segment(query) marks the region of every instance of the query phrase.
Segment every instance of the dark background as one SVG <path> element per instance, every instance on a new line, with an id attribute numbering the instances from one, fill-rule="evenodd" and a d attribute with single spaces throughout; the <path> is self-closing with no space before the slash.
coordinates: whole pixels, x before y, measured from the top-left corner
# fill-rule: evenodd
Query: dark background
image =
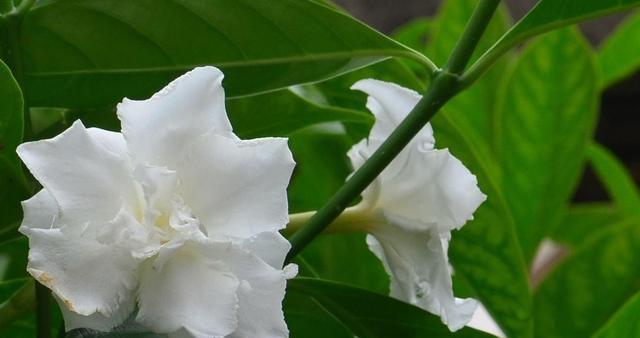
<path id="1" fill-rule="evenodd" d="M 640 124 L 640 73 L 637 72 L 634 76 L 613 86 L 605 92 L 601 100 L 600 120 L 596 132 L 596 140 L 615 153 L 624 163 L 634 177 L 636 183 L 640 183 Z M 379 30 L 386 33 L 390 33 L 396 28 L 418 17 L 434 15 L 441 1 L 437 0 L 334 0 L 348 10 L 351 14 Z M 594 46 L 598 46 L 602 41 L 616 26 L 625 16 L 619 14 L 607 17 L 581 25 L 581 29 Z M 591 169 L 587 169 L 575 197 L 575 201 L 593 201 L 606 200 L 607 196 Z M 504 0 L 514 18 L 520 18 L 537 1 L 533 0 Z"/>

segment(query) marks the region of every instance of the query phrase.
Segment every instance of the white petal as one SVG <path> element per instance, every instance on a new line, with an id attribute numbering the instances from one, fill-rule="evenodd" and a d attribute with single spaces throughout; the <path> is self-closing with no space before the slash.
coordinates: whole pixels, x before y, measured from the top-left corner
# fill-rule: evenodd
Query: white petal
<path id="1" fill-rule="evenodd" d="M 81 123 L 77 120 L 71 127 L 61 134 L 51 139 L 25 143 L 19 146 L 17 152 L 32 173 L 56 201 L 60 209 L 61 221 L 69 227 L 80 228 L 88 222 L 105 223 L 112 219 L 124 205 L 133 210 L 137 208 L 138 195 L 130 173 L 129 163 L 105 148 L 100 141 L 94 140 Z"/>
<path id="2" fill-rule="evenodd" d="M 278 230 L 284 227 L 288 221 L 288 210 L 286 190 L 294 165 L 291 153 L 284 138 L 264 138 L 249 140 L 235 140 L 211 133 L 206 135 L 193 145 L 177 170 L 182 184 L 182 195 L 186 204 L 192 208 L 193 213 L 203 224 L 209 235 L 219 234 L 242 238 L 247 238 L 261 232 Z"/>
<path id="3" fill-rule="evenodd" d="M 276 269 L 281 269 L 287 254 L 291 247 L 290 243 L 278 232 L 264 232 L 256 235 L 245 240 L 240 244 L 244 250 L 252 253 L 271 266 Z"/>
<path id="4" fill-rule="evenodd" d="M 107 332 L 120 325 L 130 316 L 134 309 L 136 300 L 133 296 L 127 299 L 108 317 L 97 312 L 88 316 L 80 315 L 76 313 L 69 311 L 63 301 L 58 297 L 54 295 L 54 298 L 58 303 L 64 319 L 65 331 L 69 331 L 76 328 L 87 328 L 103 332 Z"/>
<path id="5" fill-rule="evenodd" d="M 367 102 L 368 109 L 374 114 L 376 121 L 372 129 L 368 140 L 373 143 L 377 143 L 386 139 L 415 106 L 421 98 L 420 94 L 392 83 L 371 79 L 365 79 L 357 82 L 350 88 L 361 91 L 369 95 Z M 432 127 L 428 123 L 419 133 L 416 137 L 419 141 L 431 147 L 435 144 Z M 375 148 L 380 145 L 378 143 Z"/>
<path id="6" fill-rule="evenodd" d="M 118 114 L 128 146 L 134 160 L 145 163 L 174 169 L 186 146 L 192 143 L 205 133 L 214 130 L 219 134 L 234 137 L 225 109 L 225 95 L 222 87 L 223 73 L 215 67 L 200 67 L 188 72 L 172 82 L 167 86 L 148 100 L 138 101 L 126 99 L 118 105 Z"/>
<path id="7" fill-rule="evenodd" d="M 442 232 L 460 228 L 469 220 L 473 219 L 473 213 L 487 197 L 478 189 L 476 177 L 457 159 L 446 150 L 426 150 L 416 147 L 406 150 L 410 152 L 401 168 L 394 173 L 384 172 L 380 176 L 381 192 L 378 202 L 378 207 L 382 208 L 387 212 L 420 222 L 410 224 L 421 228 L 430 227 L 434 222 Z"/>
<path id="8" fill-rule="evenodd" d="M 441 238 L 436 229 L 429 231 L 412 232 L 392 224 L 384 224 L 376 227 L 372 235 L 367 235 L 367 243 L 372 252 L 383 262 L 386 271 L 391 277 L 391 296 L 415 305 L 440 316 L 443 322 L 453 331 L 460 329 L 470 320 L 476 307 L 476 301 L 472 299 L 461 300 L 454 298 L 448 260 Z"/>
<path id="9" fill-rule="evenodd" d="M 50 194 L 44 189 L 42 189 L 28 200 L 22 202 L 22 206 L 24 215 L 20 230 L 24 233 L 29 229 L 35 228 L 48 229 L 53 228 L 56 219 L 58 215 L 58 207 L 56 202 Z"/>
<path id="10" fill-rule="evenodd" d="M 59 229 L 29 229 L 27 233 L 30 245 L 28 271 L 38 281 L 52 290 L 63 302 L 69 310 L 79 314 L 88 316 L 98 312 L 104 316 L 108 317 L 119 312 L 120 304 L 127 304 L 133 296 L 133 290 L 136 286 L 136 275 L 137 263 L 128 253 L 120 251 L 116 247 L 105 246 L 96 242 L 64 233 Z"/>
<path id="11" fill-rule="evenodd" d="M 159 333 L 177 333 L 183 329 L 195 337 L 224 337 L 237 329 L 237 310 L 238 302 L 237 293 L 239 282 L 221 263 L 202 254 L 199 246 L 187 244 L 175 251 L 161 266 L 156 266 L 150 261 L 146 262 L 142 268 L 139 298 L 139 310 L 136 320 L 153 331 Z M 211 243 L 209 250 L 215 251 L 218 260 L 227 248 L 227 244 Z"/>
<path id="12" fill-rule="evenodd" d="M 287 338 L 289 332 L 285 322 L 282 307 L 285 291 L 287 275 L 279 268 L 274 268 L 255 255 L 239 248 L 233 248 L 226 260 L 227 264 L 240 281 L 240 285 L 238 290 L 239 302 L 238 315 L 239 321 L 237 330 L 228 337 L 233 338 L 260 337 L 265 338 Z"/>
<path id="13" fill-rule="evenodd" d="M 491 316 L 487 310 L 482 304 L 478 304 L 478 306 L 471 319 L 467 326 L 474 328 L 481 331 L 489 333 L 497 337 L 502 338 L 506 338 L 506 336 Z"/>
<path id="14" fill-rule="evenodd" d="M 128 159 L 128 153 L 126 141 L 121 133 L 114 132 L 98 128 L 88 128 L 87 131 L 91 138 L 95 140 L 103 147 L 115 155 L 119 157 L 124 159 Z"/>

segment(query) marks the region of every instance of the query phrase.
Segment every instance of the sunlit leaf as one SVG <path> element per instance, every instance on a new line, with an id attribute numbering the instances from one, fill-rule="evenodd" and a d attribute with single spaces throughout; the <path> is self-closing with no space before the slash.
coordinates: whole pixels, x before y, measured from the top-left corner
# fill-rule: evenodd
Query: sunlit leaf
<path id="1" fill-rule="evenodd" d="M 640 289 L 640 249 L 640 225 L 636 222 L 625 222 L 604 229 L 576 249 L 575 253 L 558 266 L 541 284 L 534 297 L 536 336 L 541 338 L 580 337 L 588 337 L 602 327 L 617 310 L 634 294 Z"/>
<path id="2" fill-rule="evenodd" d="M 573 28 L 547 34 L 527 47 L 518 59 L 502 93 L 502 102 L 496 115 L 495 142 L 496 151 L 502 170 L 501 183 L 514 218 L 518 235 L 528 261 L 532 258 L 539 242 L 558 222 L 562 211 L 568 202 L 577 183 L 584 163 L 585 149 L 592 136 L 596 120 L 598 105 L 598 86 L 592 52 L 584 38 Z"/>
<path id="3" fill-rule="evenodd" d="M 622 163 L 610 152 L 605 148 L 597 144 L 593 143 L 587 148 L 587 155 L 595 171 L 614 203 L 625 216 L 640 218 L 640 193 L 633 179 Z"/>
<path id="4" fill-rule="evenodd" d="M 638 52 L 640 49 L 640 39 L 637 38 L 640 36 L 640 11 L 629 17 L 604 41 L 598 52 L 598 61 L 602 77 L 601 82 L 601 87 L 605 88 L 630 75 L 640 68 L 640 56 Z"/>

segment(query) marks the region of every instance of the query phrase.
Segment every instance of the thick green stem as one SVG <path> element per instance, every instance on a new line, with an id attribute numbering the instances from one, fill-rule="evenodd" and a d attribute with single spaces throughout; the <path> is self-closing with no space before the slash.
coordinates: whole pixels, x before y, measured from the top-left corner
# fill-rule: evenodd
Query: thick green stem
<path id="1" fill-rule="evenodd" d="M 498 5 L 500 0 L 481 0 L 475 10 L 462 36 L 455 47 L 447 64 L 443 70 L 438 72 L 424 96 L 407 116 L 387 139 L 362 166 L 351 177 L 333 197 L 316 213 L 309 220 L 307 224 L 290 238 L 292 248 L 287 257 L 287 261 L 290 261 L 300 252 L 317 236 L 327 228 L 364 189 L 370 184 L 437 112 L 445 103 L 457 93 L 459 74 L 463 71 Z"/>

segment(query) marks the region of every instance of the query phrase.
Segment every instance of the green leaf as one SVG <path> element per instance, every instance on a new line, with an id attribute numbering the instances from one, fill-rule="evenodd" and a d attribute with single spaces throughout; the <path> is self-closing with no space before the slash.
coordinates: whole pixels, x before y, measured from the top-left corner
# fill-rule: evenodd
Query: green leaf
<path id="1" fill-rule="evenodd" d="M 602 146 L 592 142 L 587 149 L 587 155 L 597 175 L 615 204 L 625 216 L 640 218 L 640 193 L 637 188 L 633 179 L 622 163 L 610 152 Z"/>
<path id="2" fill-rule="evenodd" d="M 4 328 L 18 319 L 26 315 L 35 310 L 35 290 L 33 280 L 30 278 L 21 278 L 0 282 L 0 328 Z"/>
<path id="3" fill-rule="evenodd" d="M 227 101 L 227 111 L 235 132 L 242 138 L 250 138 L 270 136 L 288 136 L 298 130 L 320 123 L 336 121 L 362 123 L 370 126 L 373 122 L 373 117 L 369 114 L 350 109 L 317 104 L 303 98 L 296 94 L 292 90 L 286 89 L 281 91 Z"/>
<path id="4" fill-rule="evenodd" d="M 428 18 L 417 18 L 403 25 L 394 31 L 391 35 L 392 38 L 401 43 L 417 51 L 424 51 L 426 47 L 426 44 L 432 24 Z"/>
<path id="5" fill-rule="evenodd" d="M 638 293 L 632 298 L 618 311 L 614 315 L 605 326 L 600 329 L 594 336 L 594 338 L 635 338 L 640 336 L 640 323 L 637 319 L 640 312 L 640 293 Z"/>
<path id="6" fill-rule="evenodd" d="M 286 322 L 290 332 L 289 338 L 353 338 L 353 334 L 341 323 L 337 320 L 325 309 L 313 299 L 304 295 L 293 292 L 286 292 L 283 308 Z"/>
<path id="7" fill-rule="evenodd" d="M 449 253 L 458 278 L 464 279 L 500 326 L 511 337 L 531 337 L 532 329 L 531 299 L 529 291 L 528 275 L 521 249 L 519 245 L 511 215 L 496 181 L 498 170 L 494 157 L 476 131 L 462 115 L 444 111 L 435 117 L 432 122 L 438 147 L 447 148 L 458 158 L 477 176 L 480 189 L 489 197 L 474 214 L 474 219 L 466 224 L 460 232 L 454 232 Z"/>
<path id="8" fill-rule="evenodd" d="M 28 196 L 28 187 L 20 163 L 15 152 L 16 147 L 22 142 L 23 132 L 23 100 L 21 90 L 13 77 L 10 69 L 0 60 L 0 230 L 10 227 L 22 217 L 20 202 Z"/>
<path id="9" fill-rule="evenodd" d="M 353 334 L 361 338 L 401 337 L 405 338 L 448 337 L 491 337 L 490 335 L 468 328 L 464 328 L 454 333 L 450 332 L 447 327 L 443 325 L 439 318 L 423 310 L 392 298 L 361 289 L 342 284 L 317 279 L 298 278 L 288 281 L 288 292 L 297 292 L 311 297 L 320 304 L 338 320 L 351 330 Z"/>
<path id="10" fill-rule="evenodd" d="M 519 22 L 491 48 L 496 51 L 506 50 L 531 37 L 557 28 L 593 18 L 610 14 L 618 11 L 622 11 L 640 5 L 640 0 L 540 0 Z"/>
<path id="11" fill-rule="evenodd" d="M 618 208 L 608 203 L 590 203 L 584 204 L 572 205 L 563 212 L 562 219 L 550 235 L 556 241 L 570 247 L 578 247 L 592 236 L 598 233 L 605 228 L 622 222 L 625 218 Z"/>
<path id="12" fill-rule="evenodd" d="M 493 117 L 496 107 L 498 88 L 503 81 L 508 60 L 504 57 L 490 70 L 471 87 L 462 92 L 447 103 L 444 109 L 464 115 L 464 119 L 468 121 L 480 135 L 484 142 L 489 142 L 493 128 Z M 438 64 L 444 64 L 463 31 L 473 11 L 477 4 L 477 0 L 450 0 L 444 2 L 434 20 L 432 36 L 428 44 L 427 55 Z M 501 5 L 490 22 L 478 45 L 471 61 L 475 60 L 504 34 L 507 30 L 510 20 L 505 6 Z"/>
<path id="13" fill-rule="evenodd" d="M 516 227 L 527 261 L 530 261 L 540 241 L 558 222 L 562 211 L 569 200 L 578 181 L 584 162 L 585 149 L 591 138 L 596 120 L 598 105 L 598 97 L 596 72 L 590 47 L 576 29 L 566 29 L 547 34 L 530 45 L 522 52 L 503 88 L 502 101 L 496 114 L 495 144 L 502 171 L 501 184 L 515 221 Z"/>
<path id="14" fill-rule="evenodd" d="M 26 269 L 28 250 L 28 241 L 25 236 L 21 236 L 10 240 L 0 244 L 0 280 L 6 280 L 26 277 L 27 275 Z"/>
<path id="15" fill-rule="evenodd" d="M 627 18 L 604 42 L 598 52 L 598 62 L 600 67 L 601 79 L 601 88 L 605 88 L 630 75 L 640 68 L 640 56 L 637 54 L 640 49 L 640 39 L 637 38 L 640 36 L 640 12 L 638 12 Z"/>
<path id="16" fill-rule="evenodd" d="M 323 80 L 393 56 L 408 57 L 429 65 L 427 59 L 344 14 L 316 2 L 304 0 L 239 0 L 235 1 L 163 0 L 122 1 L 112 0 L 56 0 L 38 3 L 26 16 L 21 27 L 21 45 L 28 100 L 32 106 L 83 108 L 105 106 L 119 101 L 125 96 L 133 98 L 148 97 L 174 78 L 195 66 L 210 64 L 220 67 L 226 73 L 225 88 L 230 98 L 280 89 L 291 85 Z"/>
<path id="17" fill-rule="evenodd" d="M 636 222 L 627 222 L 603 229 L 597 236 L 592 237 L 580 247 L 576 249 L 575 253 L 559 265 L 540 286 L 534 297 L 536 336 L 541 338 L 580 337 L 588 337 L 602 327 L 624 302 L 640 290 L 640 249 L 640 225 Z"/>

